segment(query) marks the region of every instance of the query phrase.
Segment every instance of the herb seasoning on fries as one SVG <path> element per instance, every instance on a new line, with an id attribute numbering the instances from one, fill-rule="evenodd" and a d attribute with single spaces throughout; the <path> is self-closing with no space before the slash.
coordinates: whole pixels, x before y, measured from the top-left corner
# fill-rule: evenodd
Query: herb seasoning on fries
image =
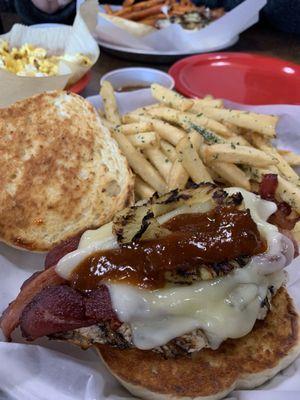
<path id="1" fill-rule="evenodd" d="M 113 88 L 109 82 L 104 82 L 100 92 L 104 104 L 103 123 L 108 127 L 127 159 L 136 176 L 135 185 L 135 193 L 138 199 L 148 198 L 156 192 L 162 193 L 175 189 L 182 189 L 191 182 L 198 183 L 203 181 L 244 188 L 256 192 L 260 191 L 260 186 L 267 184 L 271 176 L 276 179 L 274 199 L 279 204 L 285 204 L 285 217 L 294 221 L 300 219 L 300 183 L 299 176 L 292 167 L 300 165 L 300 155 L 276 148 L 272 142 L 276 135 L 275 128 L 278 121 L 277 116 L 225 109 L 221 100 L 207 96 L 202 99 L 188 99 L 175 92 L 157 84 L 151 86 L 152 95 L 158 102 L 153 105 L 137 109 L 120 117 Z M 296 223 L 293 233 L 300 241 L 300 221 Z"/>

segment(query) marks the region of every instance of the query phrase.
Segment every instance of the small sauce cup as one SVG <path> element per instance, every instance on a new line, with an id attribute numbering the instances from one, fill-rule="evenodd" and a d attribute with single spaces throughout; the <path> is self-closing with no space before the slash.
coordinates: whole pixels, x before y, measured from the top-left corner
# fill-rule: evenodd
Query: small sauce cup
<path id="1" fill-rule="evenodd" d="M 156 69 L 140 67 L 133 67 L 127 68 L 118 69 L 111 71 L 103 76 L 100 81 L 100 85 L 102 85 L 103 81 L 108 81 L 113 85 L 115 92 L 126 92 L 139 90 L 144 89 L 149 89 L 152 83 L 157 83 L 170 89 L 173 89 L 175 85 L 173 78 L 168 74 L 162 71 Z"/>

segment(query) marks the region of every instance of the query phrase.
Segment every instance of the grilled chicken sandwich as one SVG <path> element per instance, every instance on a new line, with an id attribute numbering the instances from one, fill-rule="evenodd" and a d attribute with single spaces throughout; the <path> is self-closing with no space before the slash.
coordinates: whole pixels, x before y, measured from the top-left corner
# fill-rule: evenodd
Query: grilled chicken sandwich
<path id="1" fill-rule="evenodd" d="M 9 339 L 14 329 L 19 325 L 25 339 L 32 340 L 43 336 L 75 343 L 84 349 L 94 345 L 111 372 L 136 396 L 148 399 L 187 398 L 208 399 L 220 399 L 235 388 L 250 388 L 261 384 L 292 362 L 300 352 L 298 317 L 285 287 L 286 276 L 283 270 L 294 259 L 295 251 L 293 240 L 268 221 L 278 208 L 274 202 L 264 200 L 259 196 L 239 188 L 222 189 L 210 183 L 204 183 L 182 191 L 175 190 L 160 197 L 156 195 L 147 202 L 139 203 L 118 213 L 111 222 L 96 230 L 85 231 L 79 242 L 75 240 L 57 248 L 47 258 L 47 268 L 24 283 L 18 296 L 2 315 L 1 328 Z"/>

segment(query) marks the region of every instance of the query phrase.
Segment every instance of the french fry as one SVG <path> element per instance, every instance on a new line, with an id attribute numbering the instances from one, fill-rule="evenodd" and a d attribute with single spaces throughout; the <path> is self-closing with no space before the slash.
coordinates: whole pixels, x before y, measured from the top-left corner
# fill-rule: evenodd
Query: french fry
<path id="1" fill-rule="evenodd" d="M 135 149 L 126 136 L 120 133 L 115 135 L 114 136 L 118 143 L 121 150 L 127 159 L 129 164 L 135 173 L 139 175 L 144 181 L 150 185 L 157 191 L 161 193 L 166 192 L 167 188 L 166 184 L 160 175 L 156 170 L 144 157 L 139 151 Z"/>
<path id="2" fill-rule="evenodd" d="M 124 6 L 123 4 L 123 9 L 118 10 L 114 15 L 118 16 L 122 16 L 134 11 L 139 11 L 144 10 L 159 4 L 162 4 L 166 1 L 164 0 L 145 0 L 147 1 L 142 1 L 133 5 L 134 1 L 132 3 L 127 6 Z M 131 1 L 133 0 L 128 0 Z"/>
<path id="3" fill-rule="evenodd" d="M 225 143 L 225 139 L 215 133 L 196 124 L 192 123 L 190 123 L 187 128 L 189 130 L 193 130 L 195 131 L 203 137 L 205 143 L 210 144 L 221 143 Z"/>
<path id="4" fill-rule="evenodd" d="M 110 82 L 106 81 L 105 80 L 102 84 L 100 91 L 100 94 L 102 98 L 104 106 L 104 110 L 106 118 L 108 121 L 116 125 L 120 124 L 121 120 L 119 114 L 118 108 L 114 92 L 114 90 Z"/>
<path id="5" fill-rule="evenodd" d="M 132 3 L 133 5 L 135 0 L 124 0 L 123 4 L 121 5 L 124 7 L 128 7 L 132 5 Z"/>
<path id="6" fill-rule="evenodd" d="M 188 134 L 188 137 L 193 147 L 196 151 L 200 158 L 202 162 L 204 160 L 203 155 L 203 151 L 205 147 L 203 137 L 196 132 L 197 131 L 193 131 Z M 203 167 L 206 173 L 206 177 L 211 176 L 208 169 L 207 169 L 206 165 L 203 164 Z"/>
<path id="7" fill-rule="evenodd" d="M 160 147 L 165 156 L 171 160 L 173 163 L 177 158 L 177 154 L 176 149 L 173 145 L 166 141 L 165 140 L 161 140 L 160 143 Z"/>
<path id="8" fill-rule="evenodd" d="M 256 147 L 275 158 L 278 162 L 277 167 L 280 173 L 288 180 L 296 184 L 299 184 L 299 177 L 297 173 L 292 169 L 288 163 L 279 153 L 274 147 L 272 147 L 265 142 L 264 138 L 259 135 L 253 132 L 252 136 L 252 140 Z"/>
<path id="9" fill-rule="evenodd" d="M 200 113 L 201 114 L 184 113 L 180 113 L 177 118 L 177 122 L 181 125 L 185 127 L 187 124 L 191 123 L 202 126 L 203 127 L 217 133 L 218 134 L 225 138 L 229 138 L 234 135 L 229 131 L 227 127 L 220 123 L 219 122 L 207 117 L 204 115 Z"/>
<path id="10" fill-rule="evenodd" d="M 205 149 L 205 162 L 210 163 L 215 161 L 219 162 L 243 164 L 251 165 L 261 167 L 265 167 L 271 165 L 275 165 L 279 162 L 275 158 L 267 154 L 260 150 L 251 147 L 245 146 L 237 146 L 229 144 L 214 144 L 216 145 L 207 146 Z"/>
<path id="11" fill-rule="evenodd" d="M 104 3 L 103 7 L 108 15 L 112 15 L 113 13 L 113 11 L 109 5 L 105 4 Z"/>
<path id="12" fill-rule="evenodd" d="M 270 166 L 266 169 L 252 166 L 243 166 L 243 170 L 247 176 L 247 177 L 253 181 L 260 183 L 262 179 L 263 175 L 268 174 L 277 174 L 278 176 L 278 171 L 276 167 L 274 166 Z"/>
<path id="13" fill-rule="evenodd" d="M 161 107 L 163 106 L 158 103 L 154 103 L 154 104 L 149 105 L 138 108 L 131 113 L 133 113 L 142 115 L 147 113 L 149 110 Z"/>
<path id="14" fill-rule="evenodd" d="M 190 123 L 194 124 L 199 125 L 207 129 L 209 129 L 225 137 L 231 137 L 232 135 L 230 131 L 226 127 L 220 123 L 209 118 L 201 114 L 184 113 L 167 107 L 162 107 L 158 108 L 155 108 L 148 111 L 149 114 L 157 118 L 163 119 L 168 122 L 180 124 L 185 130 Z"/>
<path id="15" fill-rule="evenodd" d="M 278 186 L 276 192 L 280 197 L 283 201 L 287 202 L 290 206 L 300 214 L 300 188 L 291 182 L 285 179 L 280 176 L 278 176 Z"/>
<path id="16" fill-rule="evenodd" d="M 300 242 L 300 221 L 298 221 L 295 226 L 293 230 L 292 231 L 293 236 L 299 244 Z"/>
<path id="17" fill-rule="evenodd" d="M 154 165 L 161 175 L 167 180 L 171 169 L 172 165 L 171 161 L 169 160 L 159 148 L 145 148 L 144 153 L 153 166 Z"/>
<path id="18" fill-rule="evenodd" d="M 139 176 L 135 176 L 135 185 L 134 187 L 135 193 L 140 199 L 144 199 L 149 198 L 155 193 L 155 190 L 148 184 L 142 180 Z"/>
<path id="19" fill-rule="evenodd" d="M 228 186 L 228 181 L 223 178 L 214 170 L 213 169 L 206 166 L 207 169 L 210 175 L 214 182 L 218 182 L 223 184 L 227 186 Z"/>
<path id="20" fill-rule="evenodd" d="M 168 89 L 163 86 L 155 83 L 151 85 L 151 90 L 152 96 L 160 102 L 165 104 L 170 107 L 174 108 L 181 111 L 185 111 L 192 107 L 193 105 L 193 100 L 185 98 L 178 93 L 172 90 Z"/>
<path id="21" fill-rule="evenodd" d="M 199 107 L 207 106 L 211 107 L 222 108 L 223 106 L 223 101 L 220 99 L 216 99 L 204 98 L 202 99 L 194 99 L 193 103 L 194 103 L 191 109 L 191 111 L 197 113 L 201 112 L 199 109 Z"/>
<path id="22" fill-rule="evenodd" d="M 177 123 L 178 121 L 178 119 L 179 111 L 168 107 L 158 107 L 148 110 L 148 114 L 153 117 L 172 123 Z"/>
<path id="23" fill-rule="evenodd" d="M 189 131 L 190 130 L 196 131 L 203 139 L 207 144 L 222 143 L 228 143 L 231 145 L 235 146 L 240 145 L 249 146 L 251 147 L 250 143 L 242 136 L 238 135 L 235 135 L 229 138 L 224 138 L 218 135 L 211 131 L 201 127 L 191 123 Z"/>
<path id="24" fill-rule="evenodd" d="M 187 182 L 188 182 L 189 175 L 188 174 L 184 168 L 181 161 L 177 158 L 176 158 L 172 165 L 167 182 L 168 188 L 169 191 L 177 188 L 181 189 L 185 187 Z"/>
<path id="25" fill-rule="evenodd" d="M 246 175 L 240 168 L 233 164 L 227 163 L 217 162 L 215 162 L 210 165 L 210 168 L 223 178 L 223 179 L 231 185 L 244 188 L 244 189 L 249 190 L 251 189 L 250 184 L 249 178 Z"/>
<path id="26" fill-rule="evenodd" d="M 225 140 L 227 141 L 226 142 L 233 145 L 237 146 L 240 145 L 247 146 L 251 147 L 251 145 L 243 136 L 237 135 Z"/>
<path id="27" fill-rule="evenodd" d="M 131 143 L 136 147 L 143 149 L 151 147 L 157 147 L 159 143 L 159 139 L 157 134 L 152 131 L 148 131 L 150 132 L 145 132 L 137 134 L 127 136 Z"/>
<path id="28" fill-rule="evenodd" d="M 122 133 L 126 135 L 130 135 L 137 134 L 144 132 L 151 131 L 153 128 L 151 122 L 138 122 L 136 123 L 132 123 L 123 125 L 119 125 L 115 127 L 115 131 L 118 133 Z"/>
<path id="29" fill-rule="evenodd" d="M 297 154 L 291 151 L 278 150 L 279 152 L 288 163 L 291 166 L 299 166 L 300 164 L 300 155 Z"/>
<path id="30" fill-rule="evenodd" d="M 142 121 L 142 117 L 139 114 L 135 113 L 130 113 L 123 115 L 121 118 L 122 124 L 126 124 L 139 123 Z"/>
<path id="31" fill-rule="evenodd" d="M 241 145 L 248 146 L 252 147 L 251 146 L 247 140 L 244 137 L 237 135 L 227 139 L 225 139 L 218 135 L 204 128 L 198 126 L 194 124 L 193 123 L 190 127 L 189 131 L 195 132 L 201 136 L 202 138 L 202 143 L 212 144 L 219 143 L 224 143 L 224 144 L 228 143 L 233 146 Z"/>
<path id="32" fill-rule="evenodd" d="M 240 135 L 242 130 L 242 128 L 239 128 L 239 127 L 235 125 L 230 122 L 226 121 L 222 121 L 223 125 L 227 127 L 230 131 L 236 135 Z"/>
<path id="33" fill-rule="evenodd" d="M 202 148 L 204 144 L 204 140 L 202 136 L 197 133 L 197 132 L 193 130 L 188 135 L 188 137 L 192 144 L 194 148 L 197 152 L 201 154 L 200 152 L 201 146 Z"/>
<path id="34" fill-rule="evenodd" d="M 197 152 L 190 141 L 186 136 L 177 144 L 176 149 L 180 161 L 181 161 L 184 168 L 188 173 L 193 181 L 196 183 L 205 182 L 211 182 L 212 180 L 205 167 Z"/>
<path id="35" fill-rule="evenodd" d="M 146 122 L 151 123 L 152 129 L 158 133 L 161 137 L 169 142 L 175 146 L 182 138 L 186 136 L 186 134 L 183 130 L 176 127 L 162 120 L 153 118 L 151 115 L 139 115 L 134 113 L 130 113 L 122 117 L 122 121 L 125 123 L 139 123 Z"/>
<path id="36" fill-rule="evenodd" d="M 162 138 L 169 142 L 175 146 L 176 146 L 179 141 L 186 136 L 186 134 L 183 130 L 176 127 L 166 122 L 160 120 L 156 120 L 154 119 L 152 120 L 153 128 L 160 136 Z"/>
<path id="37" fill-rule="evenodd" d="M 127 124 L 136 122 L 140 122 L 142 119 L 145 120 L 151 118 L 151 117 L 148 113 L 149 110 L 158 108 L 161 107 L 157 104 L 153 104 L 153 105 L 142 107 L 135 110 L 122 116 L 122 122 L 123 124 Z"/>
<path id="38" fill-rule="evenodd" d="M 153 15 L 159 14 L 161 11 L 162 4 L 158 4 L 148 8 L 136 11 L 129 12 L 122 15 L 122 18 L 129 19 L 133 21 L 138 21 L 142 19 L 144 19 Z"/>
<path id="39" fill-rule="evenodd" d="M 271 115 L 263 115 L 251 112 L 242 111 L 236 110 L 223 109 L 204 106 L 206 107 L 199 107 L 199 112 L 201 112 L 208 117 L 212 118 L 218 121 L 226 121 L 243 128 L 249 129 L 260 133 L 268 137 L 275 137 L 276 133 L 275 128 L 279 118 Z"/>
<path id="40" fill-rule="evenodd" d="M 129 6 L 122 8 L 116 11 L 114 11 L 113 15 L 116 16 L 121 17 L 125 14 L 129 12 L 129 10 L 132 10 L 132 6 Z"/>
<path id="41" fill-rule="evenodd" d="M 99 108 L 97 111 L 101 119 L 104 119 L 105 118 L 105 114 L 104 110 L 103 110 Z"/>
<path id="42" fill-rule="evenodd" d="M 115 125 L 107 120 L 106 118 L 101 118 L 101 120 L 104 126 L 108 128 L 110 131 L 111 132 L 115 131 L 114 130 Z"/>

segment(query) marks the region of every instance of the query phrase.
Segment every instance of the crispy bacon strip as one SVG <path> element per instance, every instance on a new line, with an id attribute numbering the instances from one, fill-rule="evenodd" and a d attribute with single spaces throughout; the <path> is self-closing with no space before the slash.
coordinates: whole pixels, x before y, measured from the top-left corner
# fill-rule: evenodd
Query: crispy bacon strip
<path id="1" fill-rule="evenodd" d="M 263 177 L 259 187 L 259 193 L 262 199 L 273 201 L 275 200 L 275 193 L 278 186 L 278 181 L 277 174 L 265 174 Z"/>
<path id="2" fill-rule="evenodd" d="M 116 328 L 120 325 L 112 306 L 109 292 L 106 286 L 102 285 L 98 289 L 86 294 L 78 292 L 67 285 L 65 280 L 55 273 L 55 265 L 44 271 L 36 273 L 23 284 L 20 292 L 16 299 L 12 302 L 4 312 L 0 320 L 0 327 L 7 338 L 10 339 L 11 334 L 16 327 L 20 325 L 24 337 L 30 340 L 43 336 L 75 329 L 82 327 L 89 326 L 98 322 L 107 321 L 111 321 Z"/>
<path id="3" fill-rule="evenodd" d="M 268 221 L 269 222 L 275 225 L 282 230 L 291 231 L 300 217 L 291 217 L 292 209 L 288 203 L 284 202 L 280 202 L 276 201 L 275 197 L 275 193 L 278 186 L 278 181 L 277 174 L 265 174 L 260 184 L 259 191 L 260 195 L 263 199 L 275 202 L 277 205 L 277 211 L 271 215 Z"/>
<path id="4" fill-rule="evenodd" d="M 290 206 L 290 205 L 285 202 L 281 202 L 277 204 L 277 211 L 273 214 L 270 217 L 268 221 L 269 222 L 275 225 L 282 230 L 289 231 L 293 230 L 295 224 L 299 221 L 300 217 L 299 216 L 295 217 L 291 217 L 292 210 Z"/>
<path id="5" fill-rule="evenodd" d="M 33 298 L 31 302 L 25 307 L 20 317 L 20 325 L 23 336 L 30 340 L 56 332 L 72 330 L 82 326 L 83 320 L 87 323 L 85 315 L 85 309 L 83 299 L 79 292 L 66 285 L 62 285 L 45 288 Z"/>
<path id="6" fill-rule="evenodd" d="M 19 325 L 20 318 L 22 313 L 24 309 L 31 301 L 43 288 L 51 286 L 63 284 L 65 280 L 55 273 L 55 266 L 52 267 L 39 273 L 36 273 L 23 284 L 21 290 L 19 294 L 15 300 L 9 304 L 8 308 L 4 311 L 2 316 L 0 320 L 0 327 L 7 338 L 10 339 L 12 331 Z"/>
<path id="7" fill-rule="evenodd" d="M 103 321 L 118 320 L 113 310 L 108 289 L 104 284 L 96 290 L 88 294 L 81 293 L 67 285 L 60 285 L 45 288 L 33 298 L 33 299 L 24 309 L 20 318 L 20 325 L 23 336 L 29 340 L 33 340 L 39 337 L 72 330 L 83 327 L 86 327 Z"/>
<path id="8" fill-rule="evenodd" d="M 80 241 L 81 235 L 82 234 L 79 234 L 63 242 L 57 246 L 52 249 L 47 255 L 45 261 L 45 268 L 48 268 L 52 266 L 57 264 L 59 260 L 67 254 L 77 249 Z"/>

